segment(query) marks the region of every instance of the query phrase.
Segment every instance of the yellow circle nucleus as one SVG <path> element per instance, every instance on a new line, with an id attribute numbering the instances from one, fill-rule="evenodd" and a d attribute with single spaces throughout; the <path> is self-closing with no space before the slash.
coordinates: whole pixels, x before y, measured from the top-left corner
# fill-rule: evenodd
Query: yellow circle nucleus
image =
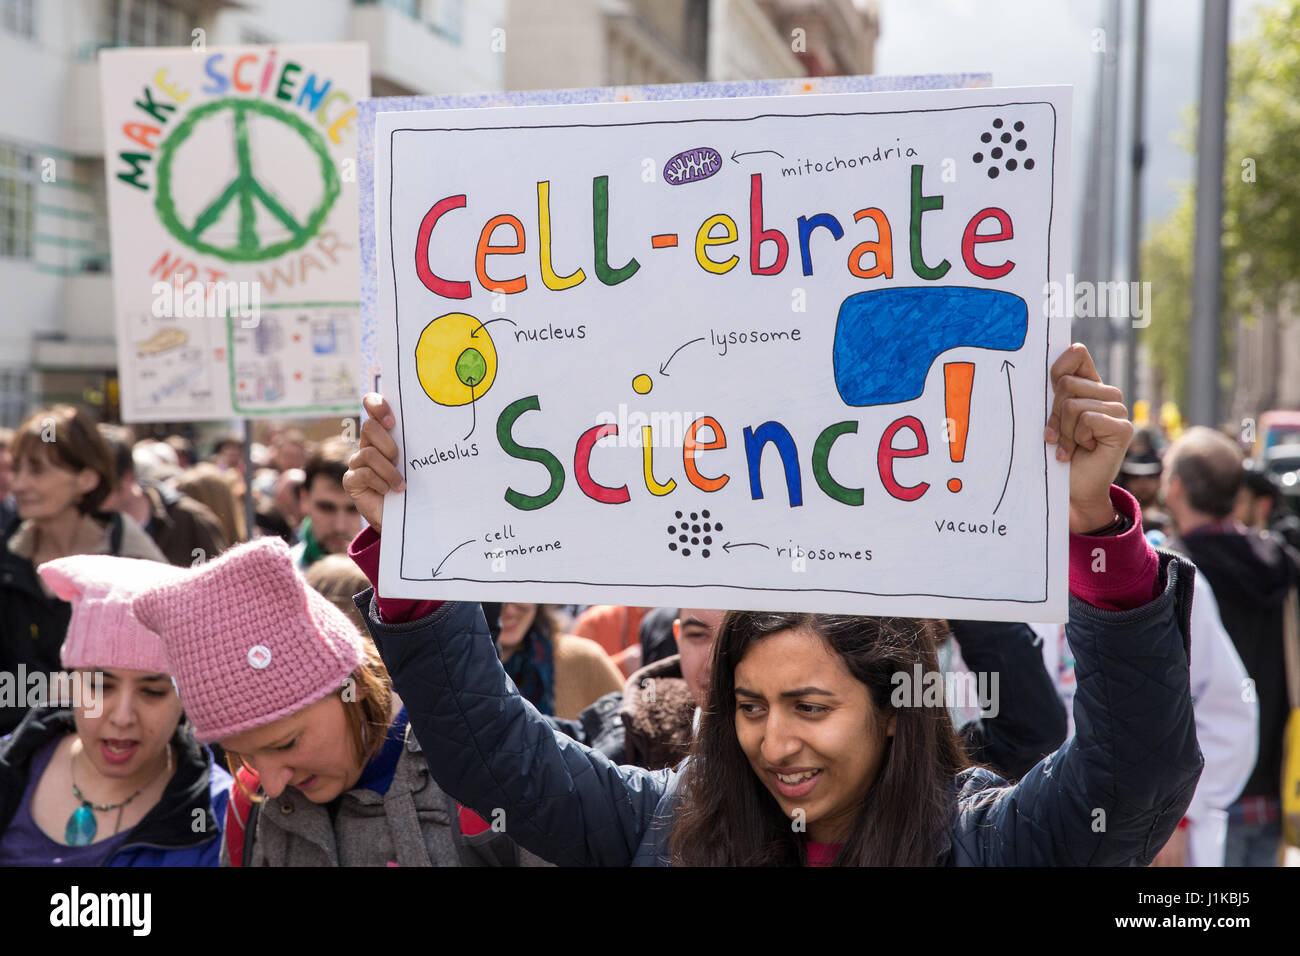
<path id="1" fill-rule="evenodd" d="M 454 407 L 467 404 L 483 396 L 493 383 L 497 368 L 497 355 L 490 335 L 479 319 L 464 313 L 454 312 L 437 317 L 423 329 L 417 343 L 415 356 L 418 379 L 426 395 L 437 404 Z"/>
<path id="2" fill-rule="evenodd" d="M 632 384 L 635 392 L 643 395 L 649 393 L 652 387 L 652 379 L 646 374 L 638 374 L 633 380 Z"/>

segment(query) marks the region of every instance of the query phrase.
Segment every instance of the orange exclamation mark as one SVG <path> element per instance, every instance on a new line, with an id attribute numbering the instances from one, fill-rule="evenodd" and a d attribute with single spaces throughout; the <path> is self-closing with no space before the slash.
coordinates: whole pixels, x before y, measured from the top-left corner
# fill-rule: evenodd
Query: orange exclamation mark
<path id="1" fill-rule="evenodd" d="M 968 362 L 955 362 L 944 364 L 945 388 L 945 411 L 948 422 L 948 437 L 950 457 L 955 463 L 964 460 L 969 421 L 971 395 L 975 365 Z M 963 488 L 961 480 L 955 477 L 948 480 L 947 485 L 950 492 L 957 493 Z"/>

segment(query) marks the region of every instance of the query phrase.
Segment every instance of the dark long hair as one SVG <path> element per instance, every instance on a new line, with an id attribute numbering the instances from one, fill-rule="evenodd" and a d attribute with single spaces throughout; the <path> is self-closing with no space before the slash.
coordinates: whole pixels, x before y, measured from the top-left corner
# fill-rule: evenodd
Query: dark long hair
<path id="1" fill-rule="evenodd" d="M 882 727 L 893 714 L 898 718 L 877 776 L 836 859 L 835 865 L 937 865 L 945 848 L 945 836 L 954 808 L 953 776 L 969 762 L 959 742 L 946 707 L 892 705 L 893 674 L 911 674 L 918 662 L 925 673 L 937 671 L 936 639 L 941 631 L 937 622 L 911 619 L 757 612 L 730 612 L 724 621 L 714 652 L 707 705 L 682 784 L 681 799 L 669 842 L 674 862 L 687 865 L 799 865 L 805 861 L 804 841 L 753 770 L 736 736 L 735 669 L 752 644 L 780 631 L 808 629 L 820 636 L 868 691 Z"/>

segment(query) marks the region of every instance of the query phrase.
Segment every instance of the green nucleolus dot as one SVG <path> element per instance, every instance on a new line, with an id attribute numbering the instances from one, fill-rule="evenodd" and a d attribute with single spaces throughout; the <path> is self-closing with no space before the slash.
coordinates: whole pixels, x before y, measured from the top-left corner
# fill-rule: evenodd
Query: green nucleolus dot
<path id="1" fill-rule="evenodd" d="M 487 363 L 483 355 L 476 349 L 471 347 L 464 350 L 457 359 L 455 370 L 458 379 L 467 386 L 472 387 L 482 382 L 487 374 Z"/>

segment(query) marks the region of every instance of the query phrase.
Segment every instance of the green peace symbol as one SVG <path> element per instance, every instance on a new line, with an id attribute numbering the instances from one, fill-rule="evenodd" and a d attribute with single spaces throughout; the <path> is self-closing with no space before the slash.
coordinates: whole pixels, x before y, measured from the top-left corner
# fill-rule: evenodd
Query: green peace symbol
<path id="1" fill-rule="evenodd" d="M 270 259 L 302 246 L 315 236 L 340 192 L 340 181 L 328 148 L 321 135 L 296 116 L 265 102 L 229 97 L 206 104 L 193 110 L 161 145 L 158 153 L 156 209 L 161 222 L 175 238 L 187 246 L 232 262 L 246 262 Z M 303 139 L 319 159 L 324 191 L 320 202 L 301 224 L 253 177 L 246 116 L 251 112 L 284 123 Z M 220 196 L 204 209 L 188 229 L 181 223 L 172 194 L 172 165 L 176 149 L 194 131 L 195 125 L 226 109 L 233 111 L 238 175 L 223 190 Z M 230 203 L 238 201 L 238 237 L 234 246 L 217 246 L 202 240 L 202 233 L 217 221 Z M 255 229 L 254 199 L 259 202 L 292 234 L 288 239 L 261 247 Z"/>

